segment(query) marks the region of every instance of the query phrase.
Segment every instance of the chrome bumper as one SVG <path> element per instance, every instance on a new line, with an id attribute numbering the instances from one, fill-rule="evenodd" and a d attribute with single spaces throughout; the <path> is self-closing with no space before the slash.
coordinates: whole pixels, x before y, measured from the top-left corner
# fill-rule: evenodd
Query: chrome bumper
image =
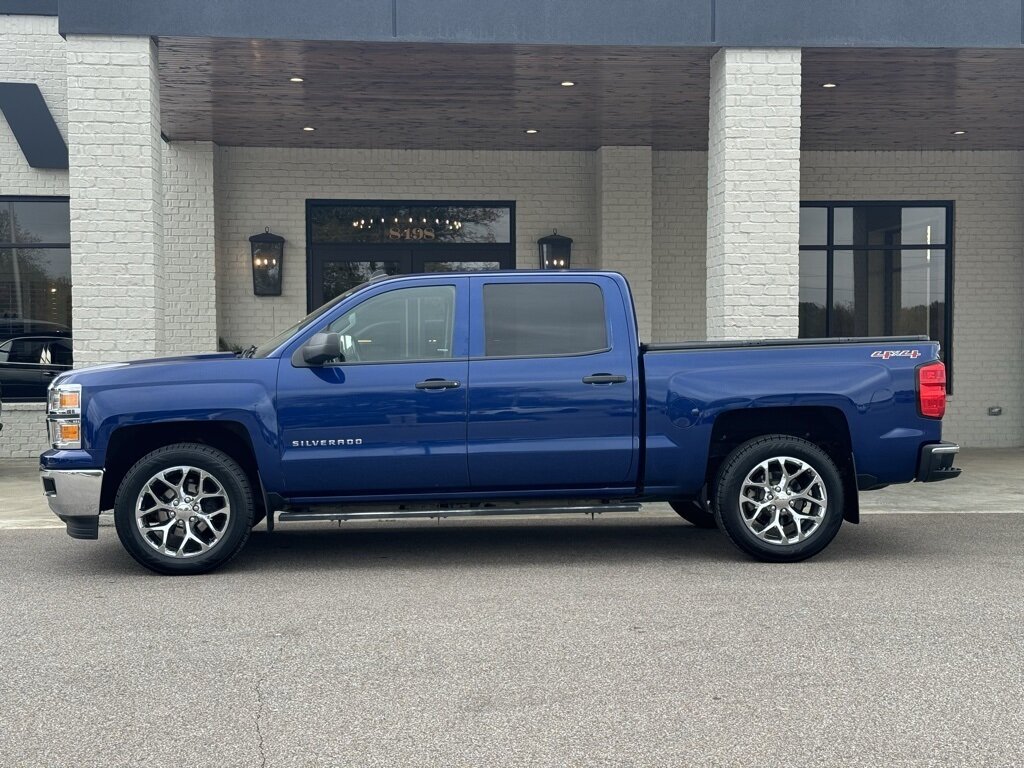
<path id="1" fill-rule="evenodd" d="M 40 474 L 44 492 L 51 510 L 63 520 L 67 518 L 98 517 L 100 513 L 100 502 L 103 474 L 103 469 L 83 470 L 59 470 L 41 469 Z"/>

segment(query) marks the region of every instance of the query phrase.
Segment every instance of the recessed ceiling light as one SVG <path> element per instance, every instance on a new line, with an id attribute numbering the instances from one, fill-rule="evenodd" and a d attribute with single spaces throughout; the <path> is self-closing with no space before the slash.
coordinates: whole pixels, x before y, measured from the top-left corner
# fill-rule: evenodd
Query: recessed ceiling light
<path id="1" fill-rule="evenodd" d="M 570 80 L 566 80 L 559 83 L 564 87 L 571 87 L 575 86 L 575 82 Z"/>
<path id="2" fill-rule="evenodd" d="M 836 88 L 838 84 L 831 82 L 827 82 L 822 84 L 823 89 L 824 88 Z"/>
<path id="3" fill-rule="evenodd" d="M 312 132 L 316 130 L 314 127 L 309 126 L 305 126 L 302 130 L 306 132 Z"/>
<path id="4" fill-rule="evenodd" d="M 304 82 L 304 78 L 296 76 L 294 76 L 289 78 L 289 81 L 295 83 L 299 83 Z"/>
<path id="5" fill-rule="evenodd" d="M 964 130 L 956 130 L 951 132 L 953 136 L 958 136 L 965 135 L 967 132 Z"/>
<path id="6" fill-rule="evenodd" d="M 532 129 L 526 129 L 524 132 L 527 134 L 538 134 L 538 129 L 534 129 L 530 128 Z"/>

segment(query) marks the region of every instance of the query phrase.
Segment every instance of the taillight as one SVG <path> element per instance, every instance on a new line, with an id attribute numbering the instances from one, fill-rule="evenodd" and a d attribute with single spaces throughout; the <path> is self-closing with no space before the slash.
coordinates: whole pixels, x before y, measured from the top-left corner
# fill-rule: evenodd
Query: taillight
<path id="1" fill-rule="evenodd" d="M 944 415 L 946 407 L 946 376 L 945 367 L 942 362 L 933 362 L 917 367 L 917 388 L 919 413 L 922 417 L 941 419 Z"/>

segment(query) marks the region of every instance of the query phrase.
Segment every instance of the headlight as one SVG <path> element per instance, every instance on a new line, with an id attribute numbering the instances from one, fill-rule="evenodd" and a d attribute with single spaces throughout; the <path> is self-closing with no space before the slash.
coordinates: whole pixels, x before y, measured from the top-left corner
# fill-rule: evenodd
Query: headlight
<path id="1" fill-rule="evenodd" d="M 49 388 L 47 415 L 49 438 L 53 447 L 57 449 L 77 449 L 81 447 L 81 384 L 57 384 Z"/>

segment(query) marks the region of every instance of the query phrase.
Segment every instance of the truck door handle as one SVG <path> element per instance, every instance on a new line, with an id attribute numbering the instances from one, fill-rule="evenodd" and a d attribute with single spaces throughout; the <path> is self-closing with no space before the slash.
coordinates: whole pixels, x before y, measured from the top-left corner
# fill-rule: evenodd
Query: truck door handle
<path id="1" fill-rule="evenodd" d="M 588 384 L 612 384 L 623 383 L 627 381 L 626 375 L 615 375 L 607 373 L 597 373 L 583 377 L 582 382 Z"/>
<path id="2" fill-rule="evenodd" d="M 459 381 L 447 380 L 439 378 L 431 378 L 419 382 L 414 386 L 418 389 L 425 390 L 441 390 L 457 388 L 461 385 Z"/>

